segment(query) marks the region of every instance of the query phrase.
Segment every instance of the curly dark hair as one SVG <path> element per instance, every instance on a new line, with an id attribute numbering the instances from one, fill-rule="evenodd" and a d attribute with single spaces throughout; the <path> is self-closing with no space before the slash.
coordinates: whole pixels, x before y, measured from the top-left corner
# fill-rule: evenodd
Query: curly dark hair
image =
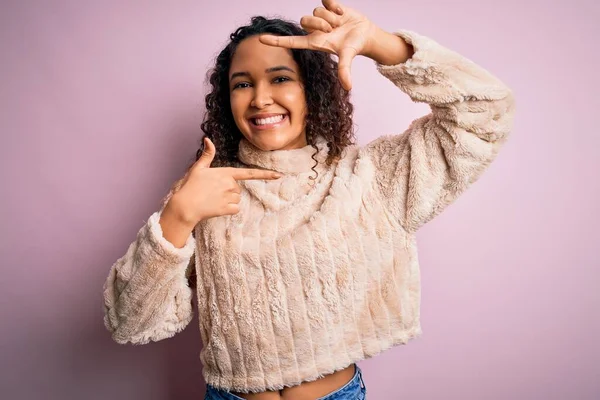
<path id="1" fill-rule="evenodd" d="M 292 49 L 293 58 L 300 67 L 300 74 L 305 93 L 307 108 L 305 129 L 308 144 L 315 148 L 315 136 L 322 135 L 328 143 L 329 150 L 326 162 L 328 166 L 340 155 L 345 147 L 354 143 L 353 123 L 352 121 L 353 107 L 349 100 L 349 92 L 343 89 L 338 79 L 337 70 L 338 63 L 326 52 Z M 215 144 L 217 152 L 212 164 L 216 166 L 229 166 L 236 160 L 239 143 L 243 136 L 236 125 L 230 107 L 229 72 L 232 59 L 237 47 L 244 39 L 259 34 L 271 34 L 283 36 L 294 36 L 307 35 L 307 32 L 296 23 L 276 18 L 270 19 L 260 16 L 254 16 L 249 25 L 240 27 L 230 35 L 230 41 L 216 58 L 214 68 L 208 71 L 207 79 L 213 89 L 205 96 L 206 112 L 201 128 L 206 136 Z M 205 150 L 203 140 L 196 154 L 196 162 Z"/>

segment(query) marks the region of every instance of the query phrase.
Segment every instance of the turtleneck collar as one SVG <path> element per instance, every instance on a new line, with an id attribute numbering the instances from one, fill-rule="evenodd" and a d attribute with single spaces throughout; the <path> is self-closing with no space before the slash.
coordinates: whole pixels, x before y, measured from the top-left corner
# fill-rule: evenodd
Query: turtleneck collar
<path id="1" fill-rule="evenodd" d="M 312 171 L 310 170 L 316 165 L 312 155 L 319 163 L 316 169 L 320 169 L 321 164 L 325 162 L 328 152 L 328 148 L 327 141 L 321 136 L 317 136 L 315 142 L 318 151 L 310 145 L 298 149 L 265 151 L 258 148 L 249 142 L 246 138 L 242 138 L 239 144 L 238 153 L 238 157 L 241 162 L 247 165 L 277 171 L 286 174 L 299 174 Z"/>

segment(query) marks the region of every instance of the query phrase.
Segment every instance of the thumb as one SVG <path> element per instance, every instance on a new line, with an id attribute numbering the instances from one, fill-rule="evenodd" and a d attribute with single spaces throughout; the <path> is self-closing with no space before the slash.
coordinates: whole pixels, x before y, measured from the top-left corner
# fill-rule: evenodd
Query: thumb
<path id="1" fill-rule="evenodd" d="M 351 64 L 353 60 L 357 53 L 355 49 L 351 47 L 347 47 L 342 49 L 339 55 L 338 70 L 339 79 L 344 89 L 348 91 L 352 88 L 351 78 Z"/>
<path id="2" fill-rule="evenodd" d="M 209 168 L 214 158 L 216 153 L 216 149 L 213 143 L 209 138 L 205 136 L 204 139 L 204 149 L 202 154 L 198 160 L 198 165 L 202 168 Z"/>

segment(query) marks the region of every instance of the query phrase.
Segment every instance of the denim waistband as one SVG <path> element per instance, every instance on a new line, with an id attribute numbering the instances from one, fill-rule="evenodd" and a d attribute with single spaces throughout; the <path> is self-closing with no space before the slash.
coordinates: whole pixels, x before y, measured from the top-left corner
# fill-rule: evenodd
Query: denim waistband
<path id="1" fill-rule="evenodd" d="M 317 399 L 318 400 L 344 400 L 348 399 L 365 398 L 358 395 L 361 393 L 365 394 L 366 390 L 362 375 L 362 371 L 355 363 L 355 371 L 352 379 L 340 388 L 324 396 Z M 246 400 L 223 389 L 218 389 L 211 386 L 207 385 L 205 400 Z"/>
<path id="2" fill-rule="evenodd" d="M 358 396 L 362 391 L 363 395 L 366 391 L 365 385 L 362 376 L 362 372 L 360 368 L 355 363 L 355 372 L 352 379 L 342 387 L 324 396 L 317 399 L 318 400 L 345 400 L 361 398 L 362 397 Z"/>

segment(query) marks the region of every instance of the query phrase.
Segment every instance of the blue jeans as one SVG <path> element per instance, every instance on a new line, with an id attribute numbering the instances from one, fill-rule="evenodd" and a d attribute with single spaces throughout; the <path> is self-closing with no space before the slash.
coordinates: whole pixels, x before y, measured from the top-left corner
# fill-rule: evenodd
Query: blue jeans
<path id="1" fill-rule="evenodd" d="M 346 384 L 342 387 L 316 400 L 362 400 L 366 399 L 366 387 L 362 378 L 362 372 L 359 367 L 355 364 L 355 372 L 353 378 Z M 207 391 L 204 400 L 244 400 L 244 399 L 230 393 L 230 392 L 207 385 Z"/>

